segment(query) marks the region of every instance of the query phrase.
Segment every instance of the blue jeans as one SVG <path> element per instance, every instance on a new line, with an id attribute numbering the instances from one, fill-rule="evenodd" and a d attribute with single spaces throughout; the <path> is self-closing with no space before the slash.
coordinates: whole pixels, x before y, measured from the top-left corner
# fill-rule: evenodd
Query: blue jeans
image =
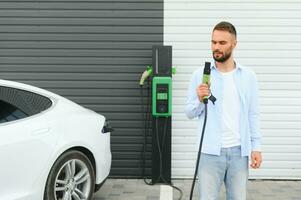
<path id="1" fill-rule="evenodd" d="M 242 157 L 241 154 L 241 150 L 240 146 L 235 146 L 237 147 L 223 148 L 221 150 L 221 155 L 219 156 L 206 154 L 202 153 L 201 155 L 198 174 L 199 178 L 200 196 L 200 200 L 218 200 L 220 190 L 224 181 L 225 184 L 227 200 L 246 200 L 246 196 L 248 176 L 248 156 Z"/>

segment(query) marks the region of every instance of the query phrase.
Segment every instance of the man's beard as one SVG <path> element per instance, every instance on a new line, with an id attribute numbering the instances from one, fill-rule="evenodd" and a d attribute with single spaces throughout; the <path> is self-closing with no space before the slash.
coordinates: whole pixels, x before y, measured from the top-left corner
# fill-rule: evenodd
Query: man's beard
<path id="1" fill-rule="evenodd" d="M 228 53 L 226 52 L 223 54 L 222 55 L 222 56 L 218 58 L 214 56 L 214 53 L 220 53 L 222 52 L 216 51 L 214 52 L 213 53 L 213 57 L 216 62 L 223 63 L 228 60 L 231 56 L 232 52 Z"/>

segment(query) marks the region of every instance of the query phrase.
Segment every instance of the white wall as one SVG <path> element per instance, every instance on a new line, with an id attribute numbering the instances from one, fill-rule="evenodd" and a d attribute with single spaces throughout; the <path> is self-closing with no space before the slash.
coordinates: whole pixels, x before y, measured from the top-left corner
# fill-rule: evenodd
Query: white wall
<path id="1" fill-rule="evenodd" d="M 212 29 L 214 25 L 223 20 L 233 23 L 236 27 L 238 34 L 238 45 L 234 55 L 238 62 L 252 68 L 257 74 L 260 83 L 261 127 L 263 138 L 263 151 L 264 161 L 260 170 L 251 170 L 251 178 L 301 179 L 301 45 L 301 0 L 286 1 L 282 0 L 250 0 L 246 2 L 239 0 L 224 1 L 220 0 L 165 0 L 164 6 L 164 45 L 173 45 L 173 64 L 177 69 L 177 73 L 174 77 L 173 109 L 172 174 L 173 178 L 180 177 L 192 177 L 194 170 L 197 147 L 196 121 L 188 121 L 184 114 L 184 106 L 187 86 L 192 72 L 206 61 L 211 60 L 210 42 Z"/>

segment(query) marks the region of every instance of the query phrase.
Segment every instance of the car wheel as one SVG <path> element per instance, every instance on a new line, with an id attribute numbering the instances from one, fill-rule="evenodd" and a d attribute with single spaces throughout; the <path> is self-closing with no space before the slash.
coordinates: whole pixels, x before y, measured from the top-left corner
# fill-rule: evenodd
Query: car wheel
<path id="1" fill-rule="evenodd" d="M 93 195 L 95 183 L 95 176 L 92 164 L 86 155 L 78 151 L 73 150 L 65 153 L 58 158 L 54 164 L 48 176 L 44 194 L 44 200 L 79 200 L 83 199 L 87 200 L 91 200 Z"/>

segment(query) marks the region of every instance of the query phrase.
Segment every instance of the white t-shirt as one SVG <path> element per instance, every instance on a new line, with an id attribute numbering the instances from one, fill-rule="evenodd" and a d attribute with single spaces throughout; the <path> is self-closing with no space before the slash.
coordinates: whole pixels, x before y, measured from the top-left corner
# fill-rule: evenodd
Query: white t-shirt
<path id="1" fill-rule="evenodd" d="M 235 69 L 230 72 L 228 72 L 224 73 L 220 72 L 222 75 L 224 80 L 223 83 L 224 83 L 223 90 L 223 101 L 222 108 L 223 106 L 222 121 L 223 125 L 222 126 L 222 147 L 225 148 L 236 146 L 237 146 L 241 144 L 240 140 L 239 125 L 240 102 L 239 95 L 236 88 L 234 81 L 234 77 L 233 77 L 236 70 L 237 69 Z"/>

